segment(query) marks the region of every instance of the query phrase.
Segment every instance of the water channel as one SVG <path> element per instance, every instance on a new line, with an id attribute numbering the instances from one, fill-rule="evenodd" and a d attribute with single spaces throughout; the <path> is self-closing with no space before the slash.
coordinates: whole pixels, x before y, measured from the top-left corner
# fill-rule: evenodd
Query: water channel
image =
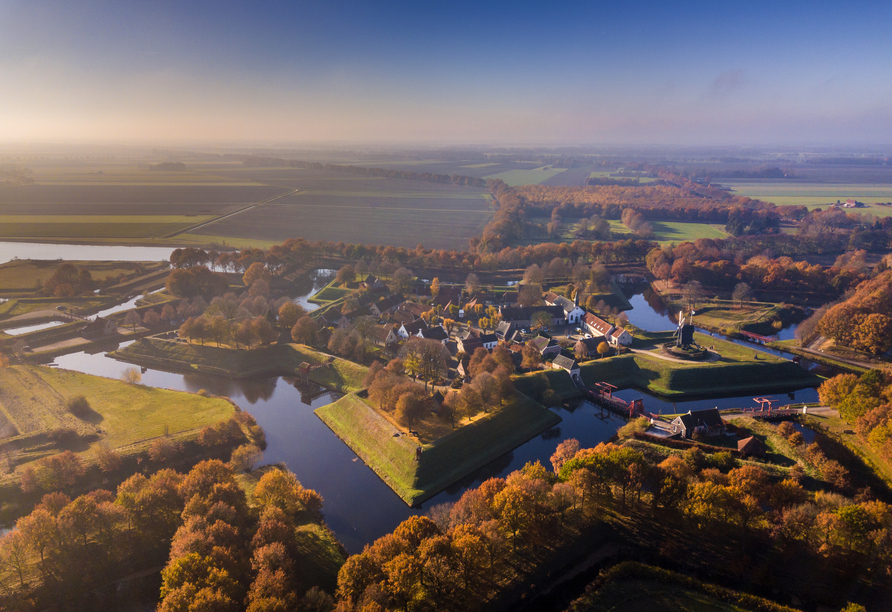
<path id="1" fill-rule="evenodd" d="M 143 385 L 195 392 L 203 388 L 214 394 L 229 396 L 243 409 L 251 413 L 266 432 L 268 445 L 263 460 L 269 463 L 283 462 L 305 486 L 315 489 L 325 498 L 324 511 L 327 523 L 351 553 L 360 552 L 364 545 L 391 531 L 408 516 L 425 512 L 434 505 L 455 501 L 466 489 L 494 476 L 504 476 L 528 462 L 538 460 L 550 467 L 549 458 L 559 443 L 568 438 L 577 438 L 583 447 L 593 446 L 610 438 L 625 421 L 584 401 L 575 408 L 559 407 L 551 409 L 563 419 L 560 424 L 504 455 L 428 501 L 420 508 L 411 509 L 314 415 L 313 410 L 336 399 L 336 394 L 325 392 L 320 396 L 312 389 L 298 390 L 293 379 L 282 377 L 238 381 L 205 375 L 185 375 L 149 369 L 143 372 Z M 722 408 L 753 406 L 752 397 L 734 397 L 670 403 L 633 389 L 617 392 L 622 398 L 643 397 L 648 410 L 665 414 L 715 406 Z M 75 353 L 56 358 L 54 364 L 59 367 L 117 379 L 128 365 L 99 354 Z M 47 257 L 47 253 L 75 260 L 100 259 L 150 260 L 169 256 L 170 250 L 150 256 L 141 247 L 139 256 L 122 257 L 122 250 L 136 247 L 77 247 L 88 251 L 67 249 L 57 253 L 53 244 L 36 256 Z M 674 329 L 675 325 L 663 310 L 651 306 L 642 294 L 631 296 L 633 310 L 627 312 L 631 322 L 642 328 L 656 331 Z M 306 293 L 292 297 L 295 301 L 313 308 L 305 299 L 328 281 L 323 274 L 306 284 Z M 816 393 L 813 389 L 796 392 L 795 401 L 815 401 Z M 786 395 L 776 396 L 783 404 L 790 400 Z M 0 243 L 0 261 L 4 259 L 4 244 Z M 18 257 L 28 257 L 28 253 L 14 252 Z"/>

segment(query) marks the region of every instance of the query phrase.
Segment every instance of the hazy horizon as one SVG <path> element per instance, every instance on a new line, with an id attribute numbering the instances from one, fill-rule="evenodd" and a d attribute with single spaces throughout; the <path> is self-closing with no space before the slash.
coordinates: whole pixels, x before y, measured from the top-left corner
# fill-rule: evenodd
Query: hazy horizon
<path id="1" fill-rule="evenodd" d="M 272 147 L 380 143 L 395 145 L 503 145 L 704 146 L 725 145 L 880 146 L 892 144 L 892 84 L 888 77 L 892 46 L 884 27 L 892 17 L 890 3 L 834 6 L 830 3 L 748 3 L 745 7 L 695 3 L 644 3 L 632 7 L 569 3 L 556 6 L 528 3 L 379 4 L 345 3 L 262 5 L 229 2 L 164 4 L 29 2 L 0 3 L 0 83 L 0 141 L 24 143 L 127 143 Z"/>

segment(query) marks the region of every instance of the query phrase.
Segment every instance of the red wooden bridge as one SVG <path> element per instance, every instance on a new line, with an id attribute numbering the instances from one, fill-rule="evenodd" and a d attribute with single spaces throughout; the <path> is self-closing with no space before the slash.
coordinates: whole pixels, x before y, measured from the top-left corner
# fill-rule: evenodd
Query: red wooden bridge
<path id="1" fill-rule="evenodd" d="M 640 416 L 654 419 L 659 417 L 650 413 L 644 409 L 642 398 L 627 401 L 612 394 L 618 388 L 610 383 L 602 382 L 598 382 L 591 388 L 581 385 L 580 388 L 587 399 L 598 405 L 617 413 L 630 419 Z"/>
<path id="2" fill-rule="evenodd" d="M 741 410 L 743 414 L 752 418 L 767 420 L 770 419 L 777 419 L 801 413 L 801 407 L 795 409 L 789 405 L 775 407 L 774 404 L 779 402 L 779 400 L 761 397 L 752 398 L 760 406 L 751 408 L 745 408 Z"/>
<path id="3" fill-rule="evenodd" d="M 752 332 L 746 331 L 739 331 L 740 335 L 749 340 L 753 342 L 762 344 L 766 344 L 775 340 L 775 338 L 758 334 Z"/>

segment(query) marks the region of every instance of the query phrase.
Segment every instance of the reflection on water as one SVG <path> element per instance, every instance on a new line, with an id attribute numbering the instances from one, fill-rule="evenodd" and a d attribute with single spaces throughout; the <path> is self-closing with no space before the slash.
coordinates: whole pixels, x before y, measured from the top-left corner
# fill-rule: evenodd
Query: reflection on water
<path id="1" fill-rule="evenodd" d="M 41 244 L 35 243 L 0 242 L 0 263 L 4 263 L 15 258 L 22 259 L 33 259 L 52 260 L 59 259 L 87 261 L 167 261 L 174 248 L 168 247 L 112 246 L 102 245 Z"/>

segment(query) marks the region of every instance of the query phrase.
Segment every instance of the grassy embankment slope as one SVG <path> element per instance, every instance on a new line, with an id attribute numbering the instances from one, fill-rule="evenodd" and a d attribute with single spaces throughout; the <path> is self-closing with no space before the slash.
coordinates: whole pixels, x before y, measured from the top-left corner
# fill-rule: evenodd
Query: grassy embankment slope
<path id="1" fill-rule="evenodd" d="M 143 366 L 182 372 L 198 372 L 234 378 L 243 378 L 254 376 L 293 375 L 300 364 L 305 362 L 314 365 L 327 363 L 331 357 L 303 345 L 293 344 L 280 344 L 240 350 L 153 338 L 144 338 L 121 350 L 110 353 L 113 358 Z M 367 370 L 365 367 L 343 359 L 334 358 L 330 366 L 313 370 L 309 375 L 310 380 L 328 388 L 344 392 L 360 390 Z"/>
<path id="2" fill-rule="evenodd" d="M 510 402 L 424 446 L 420 461 L 415 460 L 418 443 L 396 427 L 357 395 L 351 394 L 333 403 L 317 409 L 316 414 L 383 480 L 410 506 L 423 502 L 463 477 L 560 422 L 558 416 L 522 394 L 515 395 Z"/>
<path id="3" fill-rule="evenodd" d="M 71 371 L 37 366 L 13 366 L 0 370 L 0 417 L 9 435 L 0 441 L 0 452 L 9 451 L 19 470 L 33 461 L 67 450 L 80 454 L 86 463 L 93 463 L 95 448 L 102 442 L 126 455 L 143 450 L 150 440 L 163 435 L 166 429 L 175 441 L 195 437 L 201 428 L 231 418 L 236 409 L 228 400 L 137 385 Z M 66 408 L 67 399 L 82 394 L 89 402 L 92 411 L 83 418 L 74 417 Z M 49 436 L 50 432 L 69 427 L 78 434 L 77 439 L 69 442 L 53 442 Z M 18 478 L 11 473 L 2 480 Z"/>
<path id="4" fill-rule="evenodd" d="M 681 362 L 662 359 L 655 355 L 660 351 L 652 346 L 669 337 L 670 333 L 655 333 L 644 336 L 636 330 L 636 341 L 633 346 L 651 350 L 654 354 L 636 353 L 589 361 L 581 364 L 581 375 L 587 386 L 602 381 L 621 387 L 633 387 L 658 395 L 675 399 L 711 395 L 733 395 L 752 392 L 765 393 L 790 391 L 818 385 L 822 380 L 792 362 L 742 346 L 700 334 L 695 334 L 695 340 L 703 346 L 713 346 L 720 358 L 709 362 Z M 544 372 L 555 391 L 563 397 L 573 397 L 577 392 L 565 371 L 552 370 Z M 541 373 L 534 373 L 517 377 L 515 383 L 522 391 L 533 383 L 526 380 Z"/>

